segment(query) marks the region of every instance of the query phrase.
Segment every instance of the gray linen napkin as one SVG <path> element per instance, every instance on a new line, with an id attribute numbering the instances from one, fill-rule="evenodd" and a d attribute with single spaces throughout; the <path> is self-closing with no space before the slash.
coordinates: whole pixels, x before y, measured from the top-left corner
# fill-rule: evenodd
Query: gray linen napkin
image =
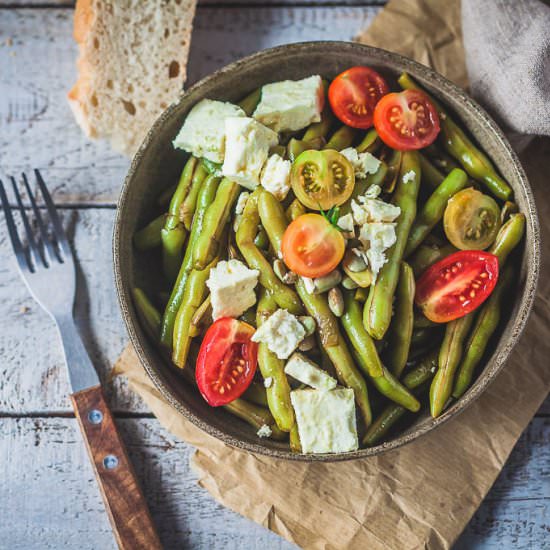
<path id="1" fill-rule="evenodd" d="M 472 95 L 483 104 L 507 129 L 520 134 L 541 135 L 550 136 L 550 5 L 540 0 L 462 0 L 462 27 L 467 69 Z"/>

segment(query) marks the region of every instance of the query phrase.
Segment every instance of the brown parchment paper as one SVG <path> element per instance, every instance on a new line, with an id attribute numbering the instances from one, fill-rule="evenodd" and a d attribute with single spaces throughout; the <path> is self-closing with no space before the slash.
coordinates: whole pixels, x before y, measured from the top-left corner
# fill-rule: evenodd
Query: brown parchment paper
<path id="1" fill-rule="evenodd" d="M 146 374 L 133 350 L 128 346 L 115 366 L 114 373 L 125 375 L 134 389 L 168 430 L 197 448 L 191 462 L 199 477 L 199 483 L 220 503 L 268 528 L 300 546 L 309 549 L 378 549 L 449 548 L 469 521 L 498 475 L 517 440 L 547 395 L 550 388 L 550 370 L 547 366 L 550 355 L 550 264 L 550 201 L 545 190 L 550 141 L 539 141 L 531 145 L 522 158 L 535 192 L 542 225 L 543 263 L 537 299 L 525 334 L 498 378 L 468 410 L 431 433 L 404 447 L 380 456 L 358 461 L 333 464 L 309 464 L 280 461 L 235 450 L 199 430 L 165 402 Z M 459 0 L 447 2 L 443 11 L 439 0 L 392 0 L 377 17 L 368 31 L 359 36 L 360 41 L 400 52 L 432 66 L 461 85 L 466 84 L 460 29 Z"/>

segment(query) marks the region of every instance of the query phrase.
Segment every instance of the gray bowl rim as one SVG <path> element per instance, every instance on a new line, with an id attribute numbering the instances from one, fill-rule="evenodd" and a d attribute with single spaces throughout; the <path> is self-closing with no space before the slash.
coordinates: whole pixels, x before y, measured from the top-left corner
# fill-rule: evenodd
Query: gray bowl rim
<path id="1" fill-rule="evenodd" d="M 142 365 L 155 386 L 170 405 L 194 425 L 208 434 L 237 449 L 278 459 L 306 462 L 337 462 L 372 457 L 398 448 L 428 433 L 460 414 L 483 393 L 501 370 L 524 330 L 534 302 L 540 269 L 540 237 L 537 211 L 534 196 L 524 170 L 515 152 L 501 129 L 489 114 L 461 88 L 432 69 L 409 58 L 390 51 L 354 42 L 340 41 L 310 41 L 282 45 L 260 51 L 227 65 L 198 81 L 189 88 L 157 118 L 133 158 L 118 199 L 113 235 L 113 258 L 116 290 L 123 319 L 132 344 Z M 315 51 L 335 47 L 340 49 L 343 56 L 348 51 L 357 51 L 377 58 L 382 66 L 386 62 L 403 66 L 416 76 L 436 84 L 444 98 L 450 96 L 471 114 L 479 117 L 491 133 L 498 139 L 500 148 L 511 160 L 526 198 L 528 208 L 525 214 L 532 238 L 526 240 L 526 247 L 532 247 L 533 262 L 527 266 L 524 291 L 511 330 L 511 335 L 506 342 L 499 341 L 498 346 L 472 388 L 441 415 L 385 443 L 351 452 L 335 454 L 302 454 L 245 441 L 216 428 L 189 409 L 176 395 L 165 382 L 162 374 L 152 361 L 147 361 L 147 355 L 135 326 L 138 322 L 131 303 L 124 291 L 124 275 L 121 271 L 121 220 L 124 215 L 127 198 L 131 190 L 131 182 L 145 152 L 161 127 L 172 115 L 187 95 L 229 73 L 238 72 L 240 68 L 249 64 L 257 64 L 268 58 L 276 56 L 288 56 L 295 52 L 307 50 Z"/>

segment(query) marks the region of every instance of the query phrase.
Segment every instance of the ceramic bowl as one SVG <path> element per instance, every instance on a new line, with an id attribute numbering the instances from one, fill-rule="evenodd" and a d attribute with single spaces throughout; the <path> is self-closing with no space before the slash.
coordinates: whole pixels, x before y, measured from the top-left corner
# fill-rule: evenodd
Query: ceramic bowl
<path id="1" fill-rule="evenodd" d="M 114 265 L 117 290 L 123 317 L 132 343 L 146 371 L 164 398 L 191 422 L 209 434 L 237 448 L 278 458 L 305 461 L 335 461 L 361 458 L 375 455 L 411 442 L 456 416 L 482 394 L 501 369 L 525 326 L 535 295 L 540 253 L 537 215 L 533 196 L 523 169 L 503 133 L 489 115 L 462 90 L 429 68 L 394 53 L 354 43 L 340 42 L 311 42 L 283 46 L 263 51 L 226 66 L 188 89 L 177 102 L 164 111 L 151 129 L 133 160 L 120 195 L 114 231 Z M 407 428 L 385 443 L 374 447 L 337 455 L 311 455 L 291 454 L 287 445 L 266 439 L 259 439 L 254 430 L 222 409 L 209 407 L 196 390 L 185 381 L 180 373 L 163 358 L 141 328 L 132 302 L 130 290 L 133 286 L 149 287 L 159 275 L 158 263 L 145 256 L 137 254 L 132 245 L 132 237 L 135 231 L 157 214 L 156 199 L 160 192 L 177 181 L 187 155 L 172 147 L 172 142 L 190 109 L 201 99 L 206 98 L 236 102 L 248 93 L 265 83 L 287 79 L 298 79 L 318 73 L 329 79 L 353 65 L 365 65 L 373 67 L 393 83 L 401 71 L 406 71 L 435 96 L 444 101 L 460 122 L 483 148 L 512 187 L 521 211 L 527 216 L 527 229 L 522 251 L 515 258 L 520 266 L 520 277 L 505 321 L 487 353 L 482 370 L 470 390 L 435 420 L 424 411 Z"/>

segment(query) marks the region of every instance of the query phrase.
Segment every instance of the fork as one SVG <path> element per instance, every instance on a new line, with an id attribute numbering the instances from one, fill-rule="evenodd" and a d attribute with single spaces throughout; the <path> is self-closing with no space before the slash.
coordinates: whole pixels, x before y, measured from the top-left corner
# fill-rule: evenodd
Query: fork
<path id="1" fill-rule="evenodd" d="M 123 549 L 160 549 L 161 545 L 145 500 L 104 396 L 98 376 L 81 340 L 74 321 L 73 314 L 76 286 L 75 264 L 73 254 L 44 181 L 39 171 L 35 170 L 36 180 L 47 211 L 49 222 L 42 215 L 31 190 L 27 176 L 22 174 L 23 185 L 29 198 L 38 235 L 33 232 L 30 219 L 24 206 L 16 180 L 10 177 L 24 231 L 26 244 L 19 236 L 4 185 L 0 179 L 0 197 L 11 242 L 21 276 L 33 297 L 55 322 L 61 337 L 72 390 L 71 399 L 101 491 L 118 546 Z"/>

